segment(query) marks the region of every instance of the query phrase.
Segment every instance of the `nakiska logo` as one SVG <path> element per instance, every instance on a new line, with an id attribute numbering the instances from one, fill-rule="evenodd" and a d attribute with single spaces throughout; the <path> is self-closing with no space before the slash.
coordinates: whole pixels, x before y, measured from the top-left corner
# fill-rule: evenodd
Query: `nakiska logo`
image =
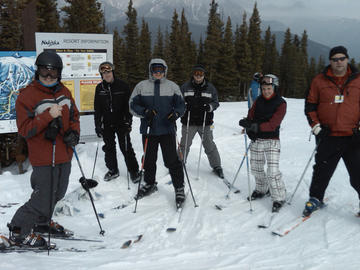
<path id="1" fill-rule="evenodd" d="M 59 45 L 59 42 L 55 40 L 42 40 L 41 43 L 41 45 L 46 45 L 50 47 L 51 46 Z"/>

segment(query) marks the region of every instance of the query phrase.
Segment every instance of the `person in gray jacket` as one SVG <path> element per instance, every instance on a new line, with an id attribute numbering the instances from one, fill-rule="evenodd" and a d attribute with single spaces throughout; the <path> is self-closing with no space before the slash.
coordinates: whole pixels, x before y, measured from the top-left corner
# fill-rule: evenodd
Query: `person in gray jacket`
<path id="1" fill-rule="evenodd" d="M 156 173 L 156 166 L 158 147 L 160 145 L 165 166 L 169 169 L 175 191 L 177 207 L 180 207 L 185 200 L 184 187 L 184 175 L 181 162 L 177 154 L 176 145 L 176 120 L 183 115 L 185 108 L 184 100 L 178 85 L 166 78 L 168 68 L 165 61 L 161 59 L 152 59 L 149 64 L 149 79 L 141 81 L 135 87 L 129 101 L 130 111 L 133 115 L 141 118 L 140 132 L 142 136 L 145 154 L 144 167 L 144 183 L 135 198 L 139 199 L 152 193 L 157 190 Z"/>
<path id="2" fill-rule="evenodd" d="M 202 142 L 211 167 L 213 168 L 213 172 L 219 177 L 223 179 L 224 177 L 223 171 L 221 165 L 221 159 L 216 145 L 213 139 L 212 125 L 213 123 L 214 112 L 219 106 L 217 90 L 205 77 L 206 70 L 203 66 L 198 64 L 193 67 L 192 74 L 192 78 L 181 86 L 181 91 L 184 96 L 186 104 L 186 111 L 184 115 L 181 119 L 182 127 L 182 136 L 180 144 L 181 151 L 186 155 L 184 160 L 186 160 L 193 138 L 197 132 L 202 137 Z M 190 112 L 190 119 L 188 117 Z"/>

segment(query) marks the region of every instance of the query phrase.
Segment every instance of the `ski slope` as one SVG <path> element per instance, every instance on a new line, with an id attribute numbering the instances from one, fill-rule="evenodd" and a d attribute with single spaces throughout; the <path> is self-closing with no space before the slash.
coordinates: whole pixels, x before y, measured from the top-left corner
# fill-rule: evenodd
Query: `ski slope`
<path id="1" fill-rule="evenodd" d="M 285 206 L 268 229 L 259 229 L 258 226 L 271 210 L 270 198 L 252 202 L 252 212 L 246 198 L 249 194 L 246 166 L 245 162 L 234 185 L 242 191 L 238 194 L 230 193 L 230 199 L 225 199 L 228 189 L 221 180 L 213 174 L 203 150 L 200 165 L 200 179 L 196 180 L 200 138 L 196 137 L 189 153 L 187 167 L 196 201 L 199 206 L 195 208 L 190 193 L 187 198 L 180 222 L 173 233 L 166 232 L 167 227 L 174 223 L 175 207 L 173 187 L 168 184 L 170 177 L 162 161 L 161 150 L 158 157 L 157 172 L 158 192 L 139 201 L 136 214 L 134 211 L 134 196 L 138 187 L 130 182 L 128 190 L 127 176 L 122 154 L 118 151 L 120 177 L 110 182 L 105 182 L 101 179 L 107 171 L 100 142 L 95 177 L 100 183 L 92 192 L 97 210 L 105 217 L 99 219 L 106 235 L 102 237 L 90 202 L 78 183 L 81 173 L 74 156 L 72 163 L 72 170 L 67 195 L 57 206 L 57 213 L 54 219 L 67 228 L 75 231 L 76 236 L 92 239 L 102 239 L 102 243 L 59 240 L 53 240 L 60 249 L 74 247 L 87 252 L 52 251 L 49 257 L 46 253 L 24 253 L 0 254 L 0 270 L 15 269 L 112 269 L 131 270 L 144 269 L 149 270 L 162 269 L 185 270 L 212 269 L 216 270 L 261 269 L 287 270 L 292 269 L 359 269 L 360 265 L 360 219 L 354 216 L 360 204 L 356 192 L 351 188 L 345 166 L 341 160 L 326 192 L 327 206 L 287 235 L 282 237 L 272 235 L 271 230 L 301 215 L 305 202 L 308 198 L 308 187 L 311 179 L 312 167 L 310 166 L 291 204 Z M 292 193 L 315 146 L 314 138 L 309 142 L 310 131 L 303 112 L 304 100 L 287 99 L 288 108 L 281 130 L 281 155 L 280 166 L 289 196 Z M 247 112 L 247 102 L 222 103 L 215 113 L 214 138 L 219 150 L 226 179 L 232 181 L 244 155 L 245 145 L 238 122 Z M 30 165 L 26 174 L 17 175 L 16 165 L 11 165 L 0 177 L 0 204 L 20 203 L 8 208 L 0 208 L 0 232 L 8 234 L 6 224 L 10 221 L 18 206 L 25 202 L 31 193 L 29 181 L 32 169 Z M 93 141 L 76 147 L 87 178 L 91 176 L 98 141 Z M 132 140 L 139 162 L 142 154 L 141 137 L 139 133 L 139 119 L 134 117 Z M 126 240 L 135 240 L 140 233 L 143 238 L 126 249 L 120 249 Z M 250 175 L 251 192 L 255 185 L 254 180 Z M 215 204 L 223 205 L 222 210 L 216 210 Z M 182 133 L 178 128 L 178 140 Z"/>

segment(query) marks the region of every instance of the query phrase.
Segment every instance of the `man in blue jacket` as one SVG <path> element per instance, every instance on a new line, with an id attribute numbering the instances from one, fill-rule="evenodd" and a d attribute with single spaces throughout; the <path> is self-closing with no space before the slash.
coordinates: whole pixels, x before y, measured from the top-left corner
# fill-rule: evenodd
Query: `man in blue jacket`
<path id="1" fill-rule="evenodd" d="M 253 76 L 253 80 L 251 81 L 249 90 L 248 91 L 248 108 L 250 109 L 255 101 L 259 95 L 261 95 L 260 83 L 262 76 L 262 74 L 258 72 L 255 72 Z"/>
<path id="2" fill-rule="evenodd" d="M 176 129 L 176 120 L 184 114 L 185 106 L 184 100 L 178 85 L 166 78 L 168 68 L 164 60 L 160 59 L 152 59 L 149 64 L 149 79 L 142 81 L 135 86 L 129 101 L 130 111 L 133 115 L 141 118 L 140 132 L 143 136 L 142 138 L 145 150 L 144 173 L 144 184 L 136 195 L 136 199 L 140 199 L 152 193 L 157 190 L 156 173 L 156 166 L 158 147 L 160 145 L 165 166 L 169 169 L 175 191 L 177 205 L 179 208 L 185 199 L 184 188 L 184 175 L 181 162 L 178 157 L 176 148 L 176 139 L 175 135 Z"/>

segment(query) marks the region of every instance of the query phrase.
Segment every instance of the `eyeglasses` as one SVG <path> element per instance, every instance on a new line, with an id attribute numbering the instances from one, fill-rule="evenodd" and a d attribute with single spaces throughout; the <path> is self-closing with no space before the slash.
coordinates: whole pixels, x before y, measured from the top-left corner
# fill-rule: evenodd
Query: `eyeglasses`
<path id="1" fill-rule="evenodd" d="M 112 72 L 112 67 L 109 65 L 104 65 L 100 67 L 100 73 L 105 74 L 111 72 Z"/>
<path id="2" fill-rule="evenodd" d="M 59 77 L 59 73 L 58 69 L 51 66 L 39 66 L 38 70 L 39 72 L 39 76 L 46 78 L 49 77 L 52 79 L 57 79 Z"/>
<path id="3" fill-rule="evenodd" d="M 345 56 L 343 57 L 331 58 L 331 61 L 336 62 L 341 61 L 341 62 L 345 60 L 347 57 Z"/>
<path id="4" fill-rule="evenodd" d="M 199 76 L 200 77 L 204 76 L 204 72 L 202 71 L 194 71 L 193 75 L 195 76 Z"/>

